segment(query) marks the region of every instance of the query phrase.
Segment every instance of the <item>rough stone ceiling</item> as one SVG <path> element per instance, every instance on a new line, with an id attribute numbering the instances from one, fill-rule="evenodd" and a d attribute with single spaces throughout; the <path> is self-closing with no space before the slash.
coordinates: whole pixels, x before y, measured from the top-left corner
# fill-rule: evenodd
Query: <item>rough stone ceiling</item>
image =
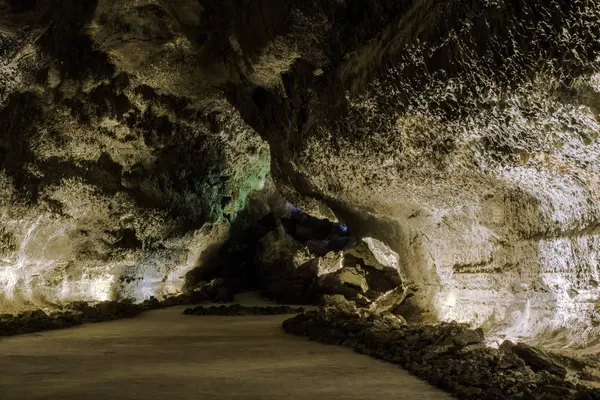
<path id="1" fill-rule="evenodd" d="M 0 149 L 4 256 L 6 265 L 0 274 L 10 302 L 39 302 L 116 293 L 139 296 L 179 288 L 181 274 L 195 265 L 199 250 L 213 242 L 244 203 L 248 191 L 261 186 L 269 164 L 277 186 L 291 201 L 315 212 L 333 212 L 359 234 L 380 239 L 398 253 L 405 277 L 418 289 L 412 304 L 434 319 L 469 321 L 510 336 L 563 332 L 562 341 L 584 343 L 597 330 L 599 286 L 598 181 L 600 82 L 600 4 L 594 0 L 369 1 L 365 0 L 291 1 L 262 0 L 10 1 L 0 0 Z M 115 276 L 128 276 L 132 282 L 115 284 Z M 134 243 L 118 244 L 133 231 Z M 41 279 L 48 290 L 38 294 Z"/>

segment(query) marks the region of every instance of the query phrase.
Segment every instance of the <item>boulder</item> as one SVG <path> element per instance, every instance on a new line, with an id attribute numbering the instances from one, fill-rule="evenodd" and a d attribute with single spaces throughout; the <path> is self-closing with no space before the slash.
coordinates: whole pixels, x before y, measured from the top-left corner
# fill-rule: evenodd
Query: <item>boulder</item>
<path id="1" fill-rule="evenodd" d="M 337 275 L 340 284 L 350 286 L 359 289 L 362 293 L 366 293 L 369 289 L 366 277 L 364 271 L 359 267 L 346 267 L 341 269 Z"/>
<path id="2" fill-rule="evenodd" d="M 335 273 L 343 267 L 343 253 L 339 252 L 335 252 L 331 251 L 325 255 L 318 258 L 318 275 L 321 276 Z"/>
<path id="3" fill-rule="evenodd" d="M 343 313 L 350 314 L 354 314 L 358 312 L 356 302 L 348 300 L 343 295 L 337 294 L 332 295 L 324 295 L 322 299 L 322 303 L 324 307 L 334 308 L 338 310 Z"/>
<path id="4" fill-rule="evenodd" d="M 297 241 L 279 225 L 277 229 L 268 233 L 260 240 L 256 257 L 257 273 L 258 282 L 267 296 L 272 297 L 281 302 L 297 304 L 315 302 L 315 296 L 313 292 L 313 287 L 318 273 L 316 269 L 317 261 L 313 261 L 314 257 L 310 253 L 307 248 Z"/>
<path id="5" fill-rule="evenodd" d="M 382 313 L 387 312 L 393 309 L 402 303 L 406 297 L 407 293 L 407 289 L 402 285 L 383 294 L 373 301 L 369 307 L 369 310 L 378 313 Z"/>
<path id="6" fill-rule="evenodd" d="M 510 348 L 511 351 L 522 359 L 529 366 L 535 371 L 545 371 L 563 378 L 567 376 L 567 370 L 562 366 L 552 361 L 546 353 L 541 350 L 523 343 L 518 343 Z"/>

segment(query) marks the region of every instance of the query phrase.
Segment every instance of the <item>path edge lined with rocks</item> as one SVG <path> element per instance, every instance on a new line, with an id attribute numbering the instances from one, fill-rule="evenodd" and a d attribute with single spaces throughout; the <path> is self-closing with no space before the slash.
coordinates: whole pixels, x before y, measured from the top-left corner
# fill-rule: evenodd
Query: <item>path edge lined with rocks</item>
<path id="1" fill-rule="evenodd" d="M 470 329 L 467 325 L 454 322 L 435 325 L 409 325 L 392 314 L 384 315 L 332 307 L 323 307 L 316 311 L 305 312 L 284 321 L 282 327 L 288 333 L 307 337 L 311 340 L 332 345 L 342 345 L 353 349 L 357 352 L 399 365 L 413 374 L 435 386 L 450 393 L 459 399 L 472 400 L 600 400 L 600 390 L 587 388 L 568 379 L 566 369 L 553 361 L 541 350 L 522 343 L 514 344 L 507 341 L 498 349 L 486 347 L 483 329 Z"/>

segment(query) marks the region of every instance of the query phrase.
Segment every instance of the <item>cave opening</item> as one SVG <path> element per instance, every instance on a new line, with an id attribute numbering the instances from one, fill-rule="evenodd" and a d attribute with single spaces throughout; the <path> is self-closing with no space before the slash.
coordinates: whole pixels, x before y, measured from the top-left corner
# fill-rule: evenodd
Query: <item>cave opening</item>
<path id="1" fill-rule="evenodd" d="M 402 277 L 397 254 L 383 243 L 373 238 L 356 236 L 341 222 L 313 216 L 286 200 L 278 197 L 276 201 L 277 205 L 267 212 L 252 215 L 256 205 L 250 200 L 245 211 L 232 226 L 228 239 L 196 268 L 188 273 L 186 287 L 189 293 L 203 301 L 232 302 L 239 293 L 258 292 L 265 298 L 281 304 L 308 305 L 321 305 L 331 301 L 350 302 L 374 311 L 392 313 L 402 305 L 409 292 Z"/>
<path id="2" fill-rule="evenodd" d="M 189 272 L 186 277 L 186 289 L 192 292 L 202 292 L 204 299 L 216 301 L 232 301 L 235 295 L 244 292 L 259 292 L 266 297 L 281 303 L 298 304 L 318 304 L 321 295 L 315 287 L 319 272 L 317 266 L 319 259 L 342 251 L 357 240 L 343 223 L 313 216 L 281 197 L 276 207 L 268 211 L 252 215 L 254 205 L 251 199 L 246 208 L 233 223 L 227 240 L 214 251 L 209 257 L 202 260 L 202 265 Z"/>

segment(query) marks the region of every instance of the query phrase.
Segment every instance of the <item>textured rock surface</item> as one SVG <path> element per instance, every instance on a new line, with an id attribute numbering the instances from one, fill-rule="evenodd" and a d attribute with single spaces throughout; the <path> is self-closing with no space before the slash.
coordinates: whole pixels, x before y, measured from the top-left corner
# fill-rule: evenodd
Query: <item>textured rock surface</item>
<path id="1" fill-rule="evenodd" d="M 320 304 L 325 294 L 339 294 L 379 312 L 388 311 L 402 302 L 407 290 L 403 282 L 398 261 L 398 255 L 382 243 L 370 238 L 356 239 L 338 230 L 336 224 L 303 215 L 307 218 L 295 217 L 282 220 L 276 227 L 259 240 L 256 250 L 256 267 L 259 287 L 269 296 L 283 303 L 302 304 Z M 321 239 L 301 240 L 305 232 L 312 232 L 306 237 L 316 237 Z"/>
<path id="2" fill-rule="evenodd" d="M 407 307 L 424 311 L 433 319 L 474 323 L 509 337 L 545 335 L 562 344 L 584 344 L 598 332 L 598 213 L 598 138 L 600 5 L 595 1 L 431 1 L 413 2 L 376 2 L 354 14 L 356 2 L 319 10 L 321 29 L 311 20 L 322 41 L 321 52 L 305 52 L 282 78 L 283 88 L 254 87 L 238 97 L 238 108 L 271 143 L 274 174 L 289 198 L 299 205 L 298 193 L 333 210 L 357 235 L 374 237 L 390 245 L 398 253 L 405 276 L 419 288 Z M 343 35 L 353 19 L 354 34 Z"/>
<path id="3" fill-rule="evenodd" d="M 479 329 L 474 330 L 455 322 L 436 325 L 409 326 L 386 316 L 344 308 L 327 307 L 301 314 L 283 322 L 283 328 L 288 332 L 325 343 L 343 345 L 364 353 L 402 366 L 421 378 L 453 394 L 456 398 L 480 400 L 521 399 L 571 400 L 582 399 L 597 399 L 598 392 L 584 388 L 565 379 L 565 368 L 548 360 L 540 350 L 522 344 L 503 346 L 499 349 L 486 348 L 483 331 Z"/>
<path id="4" fill-rule="evenodd" d="M 403 306 L 407 315 L 472 323 L 496 332 L 499 337 L 539 336 L 551 343 L 584 345 L 599 329 L 599 203 L 600 5 L 597 0 L 440 1 L 237 0 L 25 1 L 0 0 L 0 191 L 3 304 L 53 303 L 65 298 L 105 299 L 119 295 L 143 296 L 179 289 L 183 274 L 196 264 L 201 252 L 224 237 L 228 223 L 206 224 L 235 216 L 250 189 L 259 186 L 269 163 L 268 151 L 256 132 L 271 145 L 271 170 L 278 187 L 290 201 L 317 215 L 338 215 L 358 237 L 371 237 L 397 254 L 402 280 L 415 289 Z"/>
<path id="5" fill-rule="evenodd" d="M 209 315 L 232 316 L 263 315 L 297 314 L 304 312 L 304 308 L 297 308 L 286 306 L 243 306 L 239 304 L 235 304 L 227 306 L 223 305 L 218 307 L 214 306 L 208 307 L 200 306 L 185 309 L 183 313 L 186 315 Z"/>
<path id="6" fill-rule="evenodd" d="M 186 272 L 199 265 L 203 251 L 225 240 L 230 222 L 243 207 L 249 192 L 262 186 L 269 167 L 269 149 L 226 100 L 207 70 L 213 61 L 202 61 L 201 48 L 183 34 L 198 26 L 199 4 L 182 2 L 174 11 L 153 1 L 125 2 L 101 1 L 0 1 L 0 218 L 0 309 L 6 312 L 28 307 L 47 307 L 74 300 L 142 299 L 177 292 L 184 286 Z"/>

